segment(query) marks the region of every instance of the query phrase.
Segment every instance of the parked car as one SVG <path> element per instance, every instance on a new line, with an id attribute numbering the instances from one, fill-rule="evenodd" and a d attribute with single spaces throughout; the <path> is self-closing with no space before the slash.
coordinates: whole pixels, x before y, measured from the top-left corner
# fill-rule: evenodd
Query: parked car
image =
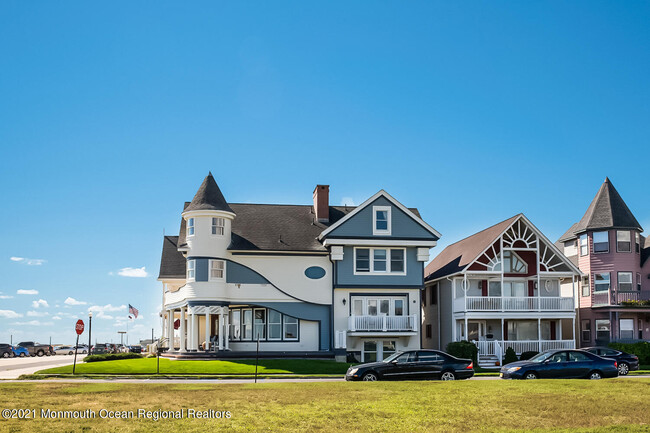
<path id="1" fill-rule="evenodd" d="M 618 376 L 618 369 L 616 360 L 602 357 L 582 350 L 549 350 L 540 353 L 528 360 L 515 362 L 504 365 L 500 371 L 500 377 L 504 379 L 536 379 L 559 378 L 581 378 L 598 379 Z"/>
<path id="2" fill-rule="evenodd" d="M 87 354 L 88 352 L 88 345 L 84 345 L 86 344 L 82 345 L 78 345 L 77 348 L 77 353 L 80 354 Z"/>
<path id="3" fill-rule="evenodd" d="M 93 355 L 109 353 L 107 350 L 107 345 L 105 344 L 95 344 L 91 349 L 91 354 Z"/>
<path id="4" fill-rule="evenodd" d="M 133 353 L 142 353 L 142 346 L 140 345 L 131 345 L 133 346 L 129 346 L 129 348 L 128 352 Z"/>
<path id="5" fill-rule="evenodd" d="M 14 356 L 17 357 L 25 357 L 29 356 L 29 352 L 25 347 L 17 346 L 12 346 Z"/>
<path id="6" fill-rule="evenodd" d="M 583 349 L 593 354 L 603 357 L 614 359 L 617 361 L 619 375 L 627 375 L 631 371 L 639 370 L 639 360 L 636 355 L 630 354 L 607 347 L 589 347 Z"/>
<path id="7" fill-rule="evenodd" d="M 474 375 L 473 364 L 472 360 L 456 358 L 444 352 L 431 350 L 398 352 L 379 362 L 366 363 L 350 367 L 346 374 L 345 379 L 349 381 L 361 380 L 365 381 L 390 380 L 435 379 L 447 380 L 468 379 Z"/>
<path id="8" fill-rule="evenodd" d="M 54 354 L 57 355 L 73 355 L 74 353 L 74 347 L 70 346 L 59 346 L 54 348 Z"/>
<path id="9" fill-rule="evenodd" d="M 44 355 L 48 356 L 53 355 L 53 347 L 49 345 L 41 344 L 36 342 L 30 341 L 25 341 L 27 342 L 22 342 L 17 345 L 26 348 L 31 356 L 39 356 L 39 357 Z"/>
<path id="10" fill-rule="evenodd" d="M 12 345 L 8 344 L 0 344 L 0 357 L 7 358 L 12 357 L 14 356 L 13 347 Z"/>

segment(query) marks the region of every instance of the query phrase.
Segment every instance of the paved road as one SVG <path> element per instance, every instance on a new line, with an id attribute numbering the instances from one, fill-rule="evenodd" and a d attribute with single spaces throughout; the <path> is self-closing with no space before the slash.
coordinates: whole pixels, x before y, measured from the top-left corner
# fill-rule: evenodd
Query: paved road
<path id="1" fill-rule="evenodd" d="M 39 370 L 50 368 L 63 366 L 72 364 L 74 356 L 66 355 L 56 355 L 54 356 L 32 357 L 0 358 L 0 379 L 14 379 L 23 374 L 31 374 Z M 84 355 L 78 355 L 77 359 L 78 364 L 82 360 Z"/>

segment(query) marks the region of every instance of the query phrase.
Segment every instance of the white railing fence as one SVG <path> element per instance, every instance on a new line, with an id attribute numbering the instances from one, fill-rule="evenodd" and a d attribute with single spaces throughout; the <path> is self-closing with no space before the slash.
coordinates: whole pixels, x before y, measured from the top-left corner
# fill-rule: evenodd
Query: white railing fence
<path id="1" fill-rule="evenodd" d="M 417 331 L 417 320 L 415 315 L 409 316 L 350 316 L 348 319 L 348 329 L 351 331 Z"/>
<path id="2" fill-rule="evenodd" d="M 569 311 L 574 310 L 574 300 L 570 297 L 510 297 L 506 296 L 502 297 L 490 296 L 472 296 L 456 298 L 453 304 L 455 312 L 466 311 Z"/>

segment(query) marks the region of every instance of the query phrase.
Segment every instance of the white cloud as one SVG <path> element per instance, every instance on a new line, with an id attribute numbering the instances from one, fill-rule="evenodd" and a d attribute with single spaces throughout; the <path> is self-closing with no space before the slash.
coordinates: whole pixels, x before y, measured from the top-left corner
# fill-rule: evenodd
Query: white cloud
<path id="1" fill-rule="evenodd" d="M 32 266 L 39 266 L 47 262 L 47 260 L 41 259 L 35 259 L 19 257 L 10 257 L 10 260 L 15 262 L 24 264 Z"/>
<path id="2" fill-rule="evenodd" d="M 15 325 L 20 325 L 25 326 L 23 325 L 34 326 L 52 326 L 54 322 L 41 322 L 37 320 L 31 320 L 33 321 L 23 322 L 14 322 Z"/>
<path id="3" fill-rule="evenodd" d="M 114 306 L 112 304 L 108 304 L 103 306 L 94 305 L 88 308 L 88 312 L 93 312 L 93 316 L 94 318 L 110 320 L 114 319 L 114 315 L 106 314 L 108 312 L 117 312 L 124 311 L 127 309 L 126 305 Z"/>
<path id="4" fill-rule="evenodd" d="M 28 311 L 26 315 L 29 317 L 41 317 L 48 316 L 49 314 L 49 313 L 44 311 L 40 312 L 36 311 Z"/>
<path id="5" fill-rule="evenodd" d="M 350 197 L 342 197 L 341 200 L 341 206 L 355 206 L 354 201 L 354 199 Z"/>
<path id="6" fill-rule="evenodd" d="M 80 301 L 79 301 L 71 297 L 68 297 L 64 302 L 64 304 L 69 305 L 75 306 L 78 305 L 86 305 L 87 303 L 88 302 Z"/>
<path id="7" fill-rule="evenodd" d="M 10 295 L 5 295 L 0 292 L 0 299 L 11 299 L 14 297 Z"/>
<path id="8" fill-rule="evenodd" d="M 39 293 L 39 291 L 34 289 L 18 289 L 17 292 L 17 294 L 22 295 L 38 295 Z"/>
<path id="9" fill-rule="evenodd" d="M 14 311 L 10 310 L 0 310 L 0 317 L 9 318 L 11 319 L 16 318 L 22 317 L 23 315 Z"/>
<path id="10" fill-rule="evenodd" d="M 55 320 L 61 320 L 61 317 L 57 316 L 53 316 L 52 319 Z"/>
<path id="11" fill-rule="evenodd" d="M 46 300 L 40 299 L 37 301 L 33 301 L 32 303 L 32 307 L 34 308 L 38 308 L 42 306 L 46 308 L 50 306 L 49 305 Z"/>
<path id="12" fill-rule="evenodd" d="M 118 273 L 118 275 L 126 277 L 132 277 L 141 278 L 146 277 L 149 275 L 146 271 L 145 267 L 140 268 L 136 268 L 126 267 L 127 268 L 122 268 Z"/>
<path id="13" fill-rule="evenodd" d="M 97 318 L 107 320 L 113 320 L 114 318 L 113 316 L 102 313 L 103 314 L 98 314 Z"/>

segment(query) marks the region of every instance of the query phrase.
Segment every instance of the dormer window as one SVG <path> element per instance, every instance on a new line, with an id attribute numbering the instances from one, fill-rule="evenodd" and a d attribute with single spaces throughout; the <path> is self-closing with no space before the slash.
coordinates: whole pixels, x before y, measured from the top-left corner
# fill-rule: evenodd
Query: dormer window
<path id="1" fill-rule="evenodd" d="M 373 206 L 373 235 L 391 235 L 391 206 Z"/>
<path id="2" fill-rule="evenodd" d="M 210 281 L 217 280 L 221 280 L 224 278 L 225 262 L 222 260 L 210 260 Z"/>
<path id="3" fill-rule="evenodd" d="M 195 260 L 188 260 L 187 263 L 187 274 L 186 272 L 187 281 L 195 281 L 195 267 L 196 263 Z"/>
<path id="4" fill-rule="evenodd" d="M 212 218 L 212 234 L 215 235 L 224 236 L 225 219 L 223 218 Z"/>
<path id="5" fill-rule="evenodd" d="M 189 218 L 187 221 L 187 236 L 193 236 L 195 232 L 194 222 L 194 218 Z"/>

